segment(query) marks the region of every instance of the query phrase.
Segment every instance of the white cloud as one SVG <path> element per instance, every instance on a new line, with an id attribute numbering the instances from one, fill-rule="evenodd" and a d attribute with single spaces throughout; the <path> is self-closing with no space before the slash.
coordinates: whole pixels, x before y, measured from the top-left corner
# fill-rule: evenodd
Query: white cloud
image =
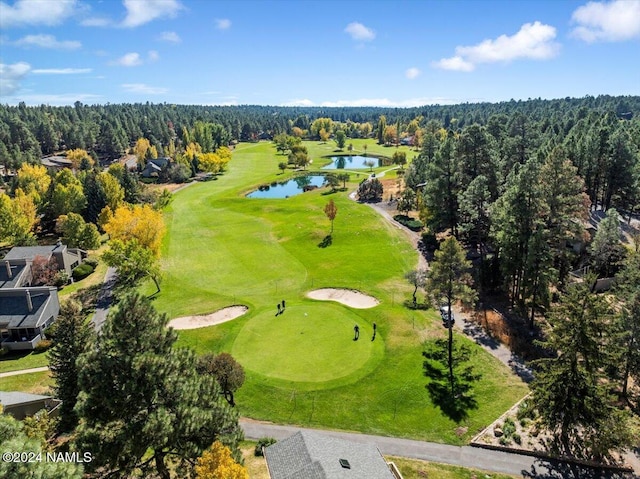
<path id="1" fill-rule="evenodd" d="M 407 69 L 405 73 L 406 78 L 412 80 L 418 77 L 421 73 L 419 69 L 415 67 L 410 67 L 412 68 Z"/>
<path id="2" fill-rule="evenodd" d="M 150 50 L 148 53 L 148 61 L 150 62 L 154 62 L 158 60 L 159 60 L 160 57 L 158 52 L 154 50 Z"/>
<path id="3" fill-rule="evenodd" d="M 10 104 L 17 104 L 20 102 L 24 102 L 28 105 L 33 106 L 38 106 L 43 104 L 55 106 L 73 105 L 77 101 L 87 104 L 96 103 L 100 103 L 103 97 L 101 95 L 86 93 L 68 93 L 66 94 L 31 94 L 17 95 L 11 99 Z"/>
<path id="4" fill-rule="evenodd" d="M 413 98 L 402 100 L 391 100 L 387 98 L 365 98 L 350 100 L 325 101 L 316 103 L 308 99 L 298 99 L 289 101 L 282 104 L 282 106 L 311 106 L 334 107 L 344 107 L 349 106 L 358 107 L 362 106 L 373 107 L 396 107 L 401 108 L 412 107 L 435 104 L 456 104 L 464 102 L 471 101 L 470 99 L 459 99 L 439 97 L 422 97 L 420 98 Z"/>
<path id="5" fill-rule="evenodd" d="M 431 63 L 435 68 L 463 71 L 472 71 L 477 64 L 501 62 L 507 62 L 522 58 L 541 60 L 548 59 L 555 57 L 559 50 L 559 45 L 553 41 L 556 36 L 556 28 L 547 25 L 537 22 L 524 24 L 517 33 L 511 36 L 502 35 L 495 39 L 487 39 L 476 45 L 470 46 L 458 46 L 455 50 L 455 56 L 448 58 L 444 58 L 437 62 Z"/>
<path id="6" fill-rule="evenodd" d="M 122 24 L 123 27 L 136 27 L 142 25 L 159 18 L 166 17 L 174 18 L 178 12 L 184 8 L 178 0 L 122 0 L 127 12 L 127 14 Z"/>
<path id="7" fill-rule="evenodd" d="M 15 46 L 29 47 L 33 46 L 37 47 L 55 49 L 62 49 L 71 50 L 80 48 L 83 45 L 78 41 L 59 41 L 52 35 L 38 34 L 40 35 L 28 35 L 14 42 Z"/>
<path id="8" fill-rule="evenodd" d="M 121 87 L 126 91 L 132 93 L 136 93 L 150 95 L 154 95 L 165 94 L 169 91 L 167 88 L 157 87 L 150 86 L 142 83 L 134 83 L 130 84 L 122 84 Z"/>
<path id="9" fill-rule="evenodd" d="M 350 35 L 354 40 L 363 41 L 372 41 L 376 36 L 375 32 L 371 29 L 358 22 L 353 22 L 348 24 L 344 31 Z"/>
<path id="10" fill-rule="evenodd" d="M 180 43 L 181 39 L 177 33 L 172 31 L 166 31 L 161 34 L 159 38 L 160 40 L 169 42 L 174 43 Z"/>
<path id="11" fill-rule="evenodd" d="M 215 20 L 216 26 L 216 28 L 220 30 L 226 30 L 230 28 L 231 26 L 231 21 L 228 19 L 217 19 Z"/>
<path id="12" fill-rule="evenodd" d="M 50 74 L 59 75 L 78 74 L 82 74 L 89 73 L 93 70 L 90 68 L 59 68 L 55 69 L 36 69 L 32 70 L 32 73 L 37 74 Z"/>
<path id="13" fill-rule="evenodd" d="M 76 12 L 77 0 L 17 0 L 12 7 L 3 1 L 0 2 L 0 28 L 7 28 L 19 26 L 34 25 L 57 25 Z"/>
<path id="14" fill-rule="evenodd" d="M 475 66 L 473 63 L 466 61 L 460 56 L 455 56 L 450 58 L 444 58 L 436 62 L 432 62 L 432 66 L 442 69 L 460 71 L 468 72 L 474 70 Z"/>
<path id="15" fill-rule="evenodd" d="M 111 63 L 112 65 L 116 65 L 129 67 L 138 66 L 142 64 L 143 62 L 139 54 L 140 53 L 132 52 L 126 54 L 120 58 Z"/>
<path id="16" fill-rule="evenodd" d="M 590 2 L 576 9 L 572 15 L 572 22 L 578 25 L 573 30 L 571 35 L 587 42 L 606 41 L 612 42 L 628 40 L 640 36 L 640 1 L 634 0 L 617 0 L 610 2 Z"/>
<path id="17" fill-rule="evenodd" d="M 31 68 L 29 64 L 24 62 L 19 62 L 12 65 L 0 63 L 0 96 L 9 96 L 16 92 L 20 87 L 20 83 L 24 77 L 28 74 Z"/>
<path id="18" fill-rule="evenodd" d="M 90 17 L 82 20 L 80 23 L 82 26 L 91 27 L 104 27 L 112 25 L 112 21 L 110 19 L 102 17 Z"/>
<path id="19" fill-rule="evenodd" d="M 311 100 L 307 99 L 296 99 L 288 101 L 282 104 L 282 106 L 299 106 L 303 107 L 310 106 L 314 106 L 314 104 Z"/>

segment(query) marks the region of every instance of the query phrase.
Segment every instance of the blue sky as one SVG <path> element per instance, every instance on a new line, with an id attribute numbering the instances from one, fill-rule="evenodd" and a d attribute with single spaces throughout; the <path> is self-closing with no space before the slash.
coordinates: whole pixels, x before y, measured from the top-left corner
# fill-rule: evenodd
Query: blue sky
<path id="1" fill-rule="evenodd" d="M 162 102 L 183 104 L 342 105 L 408 106 L 517 99 L 640 94 L 640 0 L 590 1 L 549 0 L 395 1 L 348 1 L 80 0 L 0 0 L 0 104 L 43 104 Z"/>

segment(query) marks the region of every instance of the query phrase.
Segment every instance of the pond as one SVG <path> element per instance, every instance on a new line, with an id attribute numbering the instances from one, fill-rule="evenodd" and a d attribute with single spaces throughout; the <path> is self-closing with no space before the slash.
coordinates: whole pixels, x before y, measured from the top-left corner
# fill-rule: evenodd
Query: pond
<path id="1" fill-rule="evenodd" d="M 256 190 L 247 195 L 248 198 L 287 198 L 304 192 L 313 189 L 323 186 L 325 181 L 325 177 L 321 175 L 307 175 L 296 177 L 284 182 L 277 183 L 273 183 L 269 185 L 262 185 Z"/>
<path id="2" fill-rule="evenodd" d="M 380 159 L 375 157 L 355 156 L 339 156 L 335 157 L 331 157 L 332 162 L 321 169 L 343 169 L 347 168 L 352 169 L 364 169 L 370 167 L 364 163 L 370 161 L 374 162 L 373 167 L 381 166 L 380 163 Z"/>

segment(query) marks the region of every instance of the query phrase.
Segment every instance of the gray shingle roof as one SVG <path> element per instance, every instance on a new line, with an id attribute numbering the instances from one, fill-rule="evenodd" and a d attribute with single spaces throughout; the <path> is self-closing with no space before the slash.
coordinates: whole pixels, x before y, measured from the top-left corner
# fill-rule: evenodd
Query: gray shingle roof
<path id="1" fill-rule="evenodd" d="M 395 479 L 384 459 L 375 445 L 359 443 L 336 438 L 310 431 L 301 431 L 264 449 L 271 479 Z M 345 459 L 350 463 L 350 468 L 343 468 L 340 463 L 340 459 Z"/>
<path id="2" fill-rule="evenodd" d="M 61 251 L 67 246 L 61 245 L 47 245 L 45 246 L 39 246 L 17 247 L 12 248 L 7 254 L 4 259 L 6 260 L 23 259 L 33 260 L 37 256 L 42 256 L 48 259 L 59 247 L 59 251 Z"/>
<path id="3" fill-rule="evenodd" d="M 21 286 L 22 282 L 22 278 L 26 272 L 26 263 L 22 262 L 21 264 L 17 262 L 10 264 L 12 275 L 11 279 L 7 273 L 6 264 L 4 261 L 0 261 L 0 288 L 13 288 Z"/>
<path id="4" fill-rule="evenodd" d="M 46 396 L 31 394 L 22 392 L 8 391 L 0 391 L 0 404 L 6 407 L 9 406 L 18 405 L 38 401 L 51 399 L 51 396 Z"/>
<path id="5" fill-rule="evenodd" d="M 14 288 L 8 289 L 4 288 L 0 289 L 0 327 L 9 329 L 24 328 L 36 328 L 42 326 L 46 320 L 52 316 L 56 317 L 59 312 L 59 305 L 56 287 L 38 287 L 36 288 Z M 33 309 L 29 313 L 26 297 L 26 290 L 30 292 Z"/>

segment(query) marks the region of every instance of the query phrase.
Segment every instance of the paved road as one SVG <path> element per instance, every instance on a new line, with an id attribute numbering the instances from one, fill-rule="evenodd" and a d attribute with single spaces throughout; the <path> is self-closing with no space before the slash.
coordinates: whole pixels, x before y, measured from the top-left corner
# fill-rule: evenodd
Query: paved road
<path id="1" fill-rule="evenodd" d="M 418 459 L 479 469 L 535 479 L 561 479 L 632 478 L 630 475 L 614 474 L 582 467 L 572 466 L 559 462 L 542 460 L 528 456 L 465 446 L 461 447 L 406 439 L 333 431 L 321 431 L 322 433 L 332 437 L 363 443 L 375 444 L 382 454 Z M 311 430 L 304 428 L 279 425 L 249 420 L 241 418 L 240 422 L 246 438 L 256 440 L 263 437 L 273 437 L 280 440 L 290 436 L 298 431 Z"/>
<path id="2" fill-rule="evenodd" d="M 95 330 L 99 332 L 106 319 L 112 300 L 112 288 L 114 287 L 116 280 L 116 268 L 112 267 L 109 267 L 105 275 L 104 281 L 99 294 L 95 313 L 92 319 Z"/>
<path id="3" fill-rule="evenodd" d="M 0 374 L 0 378 L 8 377 L 13 376 L 25 374 L 41 372 L 48 371 L 50 367 L 46 366 L 42 367 L 12 371 L 1 373 Z"/>

